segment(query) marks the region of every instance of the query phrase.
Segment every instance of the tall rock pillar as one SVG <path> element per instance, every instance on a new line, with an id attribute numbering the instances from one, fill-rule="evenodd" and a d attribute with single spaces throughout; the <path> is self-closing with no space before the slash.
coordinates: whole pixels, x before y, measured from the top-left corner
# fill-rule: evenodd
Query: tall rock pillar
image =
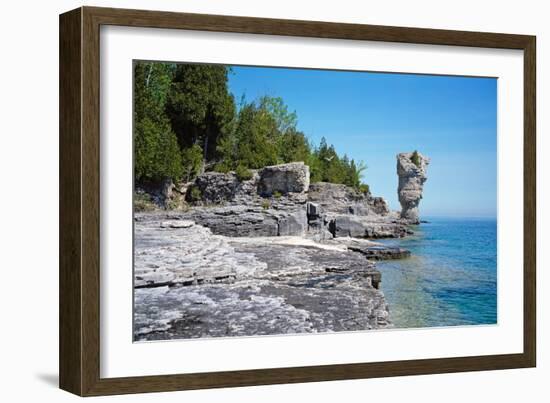
<path id="1" fill-rule="evenodd" d="M 421 199 L 422 199 L 423 185 L 427 179 L 427 167 L 430 161 L 428 158 L 415 151 L 416 152 L 401 153 L 397 155 L 397 173 L 399 178 L 398 191 L 399 201 L 402 207 L 401 218 L 406 220 L 412 224 L 419 224 L 419 211 L 418 207 Z"/>

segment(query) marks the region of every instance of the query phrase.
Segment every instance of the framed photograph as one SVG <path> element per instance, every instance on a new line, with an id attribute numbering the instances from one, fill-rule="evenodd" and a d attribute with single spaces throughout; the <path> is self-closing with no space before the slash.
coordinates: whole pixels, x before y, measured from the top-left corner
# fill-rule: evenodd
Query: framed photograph
<path id="1" fill-rule="evenodd" d="M 536 265 L 535 36 L 84 7 L 60 15 L 60 388 L 84 396 L 534 367 L 536 362 L 535 269 Z"/>

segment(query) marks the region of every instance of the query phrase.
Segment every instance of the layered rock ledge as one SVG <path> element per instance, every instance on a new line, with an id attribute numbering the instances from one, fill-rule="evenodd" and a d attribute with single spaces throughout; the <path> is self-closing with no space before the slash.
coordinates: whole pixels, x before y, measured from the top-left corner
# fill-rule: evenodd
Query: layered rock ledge
<path id="1" fill-rule="evenodd" d="M 361 254 L 349 250 L 347 246 L 338 244 L 323 245 L 300 237 L 273 237 L 231 238 L 212 234 L 210 230 L 202 226 L 159 214 L 137 214 L 135 225 L 135 248 L 134 337 L 136 341 L 185 338 L 302 333 L 383 328 L 390 325 L 388 308 L 380 288 L 381 277 L 374 264 Z"/>

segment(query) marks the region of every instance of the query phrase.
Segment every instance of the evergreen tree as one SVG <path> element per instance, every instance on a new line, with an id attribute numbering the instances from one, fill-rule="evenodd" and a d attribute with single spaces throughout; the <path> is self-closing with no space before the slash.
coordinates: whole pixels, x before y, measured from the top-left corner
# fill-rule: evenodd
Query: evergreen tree
<path id="1" fill-rule="evenodd" d="M 241 165 L 247 168 L 257 169 L 267 165 L 277 164 L 278 150 L 278 145 L 275 130 L 276 123 L 271 115 L 254 103 L 250 103 L 241 108 L 239 112 L 235 133 L 237 147 L 233 155 L 225 158 L 232 158 L 234 167 Z"/>
<path id="2" fill-rule="evenodd" d="M 176 181 L 182 174 L 181 156 L 176 137 L 165 114 L 164 110 L 173 72 L 173 65 L 163 63 L 137 62 L 134 66 L 134 152 L 135 160 L 134 174 L 137 182 L 146 181 L 158 182 L 170 178 Z"/>
<path id="3" fill-rule="evenodd" d="M 230 132 L 235 113 L 235 106 L 233 97 L 229 91 L 227 83 L 229 70 L 226 66 L 212 65 L 179 64 L 176 68 L 169 94 L 166 109 L 182 150 L 198 144 L 202 149 L 204 162 L 212 160 L 216 157 L 217 144 L 220 138 Z"/>
<path id="4" fill-rule="evenodd" d="M 281 135 L 279 157 L 281 161 L 286 163 L 291 162 L 302 161 L 307 164 L 310 158 L 310 147 L 307 139 L 304 133 L 296 130 L 297 129 L 292 129 Z"/>
<path id="5" fill-rule="evenodd" d="M 310 166 L 311 180 L 345 184 L 358 189 L 369 189 L 361 181 L 361 176 L 366 167 L 362 162 L 358 164 L 346 155 L 340 157 L 335 148 L 322 138 L 317 148 L 310 144 L 305 133 L 297 130 L 297 112 L 290 112 L 282 98 L 264 96 L 252 102 L 246 102 L 243 98 L 237 112 L 233 96 L 228 90 L 228 74 L 231 70 L 225 66 L 140 62 L 136 62 L 134 69 L 134 113 L 135 177 L 138 182 L 158 182 L 168 178 L 190 181 L 206 169 L 221 171 L 237 170 L 243 179 L 250 175 L 249 169 L 256 169 L 273 164 L 303 161 Z"/>

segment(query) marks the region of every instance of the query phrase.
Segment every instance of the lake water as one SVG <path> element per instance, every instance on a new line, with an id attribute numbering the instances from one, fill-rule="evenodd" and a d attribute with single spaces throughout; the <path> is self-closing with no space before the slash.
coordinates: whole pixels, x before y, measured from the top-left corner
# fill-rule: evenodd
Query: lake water
<path id="1" fill-rule="evenodd" d="M 382 282 L 381 286 L 390 308 L 390 316 L 396 328 L 491 324 L 495 324 L 497 320 L 497 225 L 495 219 L 426 218 L 429 222 L 413 228 L 416 235 L 402 239 L 381 241 L 387 244 L 397 245 L 410 250 L 413 255 L 408 259 L 378 262 L 377 266 L 382 273 Z"/>

